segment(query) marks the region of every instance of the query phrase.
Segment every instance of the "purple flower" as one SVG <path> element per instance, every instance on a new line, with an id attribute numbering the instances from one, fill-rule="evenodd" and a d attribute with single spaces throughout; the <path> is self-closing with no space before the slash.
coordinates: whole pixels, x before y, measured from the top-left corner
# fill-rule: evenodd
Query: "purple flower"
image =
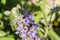
<path id="1" fill-rule="evenodd" d="M 26 19 L 28 20 L 25 20 L 26 23 L 30 23 L 30 20 Z"/>
<path id="2" fill-rule="evenodd" d="M 33 37 L 37 37 L 37 34 L 36 36 L 37 32 L 35 30 L 32 34 Z"/>
<path id="3" fill-rule="evenodd" d="M 36 27 L 36 28 L 40 26 L 37 24 L 32 24 L 32 27 Z"/>
<path id="4" fill-rule="evenodd" d="M 25 40 L 27 38 L 23 37 L 22 36 L 22 40 Z"/>
<path id="5" fill-rule="evenodd" d="M 28 17 L 32 14 L 27 14 L 26 13 L 25 18 L 30 18 Z"/>
<path id="6" fill-rule="evenodd" d="M 17 28 L 17 31 L 19 31 L 23 29 L 23 25 L 19 25 Z"/>
<path id="7" fill-rule="evenodd" d="M 20 27 L 17 27 L 17 31 L 20 31 L 21 30 Z"/>
<path id="8" fill-rule="evenodd" d="M 33 40 L 37 38 L 37 40 L 40 40 L 40 38 L 38 38 L 37 31 L 35 30 L 38 26 L 39 29 L 39 25 L 38 24 L 34 24 L 34 15 L 30 14 L 29 15 L 27 11 L 24 11 L 25 15 L 24 13 L 24 18 L 20 20 L 17 21 L 18 26 L 17 29 L 16 34 L 20 34 L 21 33 L 22 40 L 24 40 L 29 37 L 30 37 L 30 40 Z"/>
<path id="9" fill-rule="evenodd" d="M 28 14 L 28 16 L 27 16 L 30 21 L 33 22 L 34 22 L 34 16 L 32 14 Z"/>
<path id="10" fill-rule="evenodd" d="M 38 33 L 34 30 L 30 30 L 29 33 L 30 38 L 33 39 L 37 37 L 36 33 L 37 34 Z"/>
<path id="11" fill-rule="evenodd" d="M 25 21 L 34 22 L 34 15 L 30 14 L 26 14 L 24 17 L 24 19 L 28 19 Z"/>
<path id="12" fill-rule="evenodd" d="M 23 29 L 22 32 L 22 37 L 26 37 L 26 32 L 28 31 Z"/>
<path id="13" fill-rule="evenodd" d="M 38 40 L 44 40 L 42 38 L 38 38 Z"/>
<path id="14" fill-rule="evenodd" d="M 21 32 L 17 31 L 16 30 L 15 34 L 19 34 Z"/>
<path id="15" fill-rule="evenodd" d="M 34 16 L 30 14 L 29 17 L 30 20 L 34 20 Z"/>
<path id="16" fill-rule="evenodd" d="M 24 16 L 25 18 L 34 19 L 34 16 L 31 14 L 27 14 Z"/>
<path id="17" fill-rule="evenodd" d="M 21 33 L 20 32 L 23 28 L 23 23 L 22 25 L 18 25 L 16 33 L 17 34 Z"/>
<path id="18" fill-rule="evenodd" d="M 29 19 L 25 19 L 25 24 L 28 25 L 29 25 L 30 21 Z"/>

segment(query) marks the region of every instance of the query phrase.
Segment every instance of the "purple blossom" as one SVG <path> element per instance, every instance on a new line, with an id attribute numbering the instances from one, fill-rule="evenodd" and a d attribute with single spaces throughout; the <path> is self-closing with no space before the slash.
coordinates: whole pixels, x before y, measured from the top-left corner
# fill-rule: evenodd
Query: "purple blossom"
<path id="1" fill-rule="evenodd" d="M 34 16 L 31 14 L 27 14 L 23 17 L 28 18 L 31 20 L 31 19 L 34 20 Z"/>
<path id="2" fill-rule="evenodd" d="M 40 26 L 37 24 L 32 24 L 32 27 L 36 27 L 36 28 Z"/>
<path id="3" fill-rule="evenodd" d="M 27 14 L 26 13 L 25 18 L 30 18 L 28 17 L 32 14 Z"/>
<path id="4" fill-rule="evenodd" d="M 17 28 L 17 31 L 19 31 L 23 29 L 23 25 L 19 25 Z"/>
<path id="5" fill-rule="evenodd" d="M 37 35 L 37 31 L 33 30 L 30 30 L 29 33 L 30 38 L 33 39 L 37 37 L 36 33 Z"/>
<path id="6" fill-rule="evenodd" d="M 24 21 L 28 24 L 29 22 L 30 24 L 30 20 L 27 19 L 27 20 Z"/>
<path id="7" fill-rule="evenodd" d="M 27 39 L 25 38 L 29 36 L 31 39 L 32 40 L 34 40 L 36 38 L 38 38 L 38 39 L 38 40 L 40 40 L 40 38 L 39 38 L 38 37 L 37 32 L 35 29 L 35 28 L 38 29 L 36 28 L 40 26 L 38 24 L 34 24 L 34 15 L 30 14 L 29 15 L 27 11 L 23 12 L 25 13 L 24 18 L 20 20 L 23 20 L 23 23 L 20 21 L 17 22 L 18 26 L 17 29 L 16 34 L 20 34 L 21 32 L 22 37 L 21 35 L 22 39 L 23 40 Z M 25 27 L 26 27 L 26 28 L 25 29 Z"/>
<path id="8" fill-rule="evenodd" d="M 38 40 L 44 40 L 42 38 L 38 38 Z"/>
<path id="9" fill-rule="evenodd" d="M 25 40 L 27 38 L 23 37 L 22 36 L 22 40 Z"/>
<path id="10" fill-rule="evenodd" d="M 16 33 L 17 34 L 21 33 L 20 32 L 23 28 L 23 24 L 19 25 L 18 25 Z"/>
<path id="11" fill-rule="evenodd" d="M 37 34 L 36 36 L 37 32 L 35 30 L 32 34 L 33 37 L 37 37 Z"/>
<path id="12" fill-rule="evenodd" d="M 34 22 L 34 16 L 32 14 L 28 14 L 27 17 L 31 22 Z"/>
<path id="13" fill-rule="evenodd" d="M 23 29 L 22 32 L 22 40 L 25 40 L 26 36 L 26 32 L 28 31 Z"/>
<path id="14" fill-rule="evenodd" d="M 28 31 L 23 29 L 22 32 L 22 37 L 26 37 L 26 32 Z"/>
<path id="15" fill-rule="evenodd" d="M 34 20 L 34 16 L 30 14 L 29 17 L 30 20 Z"/>
<path id="16" fill-rule="evenodd" d="M 26 18 L 25 20 L 25 24 L 28 25 L 29 25 L 30 21 L 30 20 Z"/>
<path id="17" fill-rule="evenodd" d="M 17 27 L 17 31 L 20 31 L 21 30 L 20 27 Z"/>
<path id="18" fill-rule="evenodd" d="M 23 29 L 22 27 L 17 27 L 17 31 L 19 31 Z"/>
<path id="19" fill-rule="evenodd" d="M 18 31 L 16 31 L 15 34 L 20 34 L 20 32 Z"/>

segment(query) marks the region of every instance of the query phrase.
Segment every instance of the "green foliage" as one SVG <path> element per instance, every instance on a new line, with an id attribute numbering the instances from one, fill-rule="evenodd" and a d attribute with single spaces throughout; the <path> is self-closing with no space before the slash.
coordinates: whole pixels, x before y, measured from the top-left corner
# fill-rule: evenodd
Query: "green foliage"
<path id="1" fill-rule="evenodd" d="M 6 4 L 6 0 L 1 0 L 1 2 L 4 6 Z"/>
<path id="2" fill-rule="evenodd" d="M 0 38 L 0 40 L 14 40 L 14 38 L 5 37 L 1 37 L 3 38 Z"/>
<path id="3" fill-rule="evenodd" d="M 0 19 L 2 19 L 3 15 L 4 14 L 0 13 Z"/>
<path id="4" fill-rule="evenodd" d="M 49 30 L 48 34 L 51 39 L 52 40 L 60 40 L 60 38 L 53 30 Z"/>
<path id="5" fill-rule="evenodd" d="M 6 33 L 0 30 L 0 37 L 1 37 L 6 35 Z"/>
<path id="6" fill-rule="evenodd" d="M 3 21 L 0 20 L 0 29 L 4 29 L 4 25 Z"/>

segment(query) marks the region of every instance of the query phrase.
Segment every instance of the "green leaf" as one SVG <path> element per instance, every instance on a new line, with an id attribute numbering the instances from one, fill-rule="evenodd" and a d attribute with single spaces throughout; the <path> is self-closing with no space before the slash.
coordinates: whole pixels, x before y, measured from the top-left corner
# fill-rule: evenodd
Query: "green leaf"
<path id="1" fill-rule="evenodd" d="M 6 33 L 0 30 L 0 37 L 1 37 L 6 35 Z"/>
<path id="2" fill-rule="evenodd" d="M 3 29 L 4 27 L 3 21 L 0 20 L 0 29 Z"/>
<path id="3" fill-rule="evenodd" d="M 48 34 L 51 39 L 52 40 L 60 40 L 59 36 L 52 30 L 50 30 L 49 29 Z"/>
<path id="4" fill-rule="evenodd" d="M 5 5 L 6 4 L 6 0 L 1 0 L 1 3 Z"/>
<path id="5" fill-rule="evenodd" d="M 55 19 L 56 14 L 54 12 L 52 15 L 51 21 L 52 23 Z"/>
<path id="6" fill-rule="evenodd" d="M 17 27 L 17 25 L 15 24 L 11 24 L 11 27 L 12 31 L 15 31 Z"/>
<path id="7" fill-rule="evenodd" d="M 4 11 L 4 15 L 7 16 L 9 16 L 11 12 L 9 11 Z"/>
<path id="8" fill-rule="evenodd" d="M 13 15 L 9 15 L 9 18 L 12 31 L 15 31 L 17 26 L 18 25 L 14 24 L 11 23 L 14 18 L 14 16 Z"/>
<path id="9" fill-rule="evenodd" d="M 14 38 L 14 35 L 9 35 L 6 37 L 10 38 Z"/>
<path id="10" fill-rule="evenodd" d="M 0 40 L 14 40 L 14 38 L 2 37 L 1 36 Z"/>
<path id="11" fill-rule="evenodd" d="M 3 15 L 4 14 L 0 13 L 0 19 L 2 19 Z"/>
<path id="12" fill-rule="evenodd" d="M 60 16 L 58 19 L 58 22 L 60 22 Z"/>
<path id="13" fill-rule="evenodd" d="M 38 11 L 36 12 L 37 16 L 35 18 L 35 23 L 38 23 L 40 20 L 42 16 L 42 12 L 40 11 Z"/>
<path id="14" fill-rule="evenodd" d="M 14 17 L 11 13 L 11 15 L 9 15 L 9 19 L 11 22 L 14 18 Z"/>
<path id="15" fill-rule="evenodd" d="M 43 33 L 42 32 L 38 30 L 38 35 L 41 37 L 43 37 Z"/>

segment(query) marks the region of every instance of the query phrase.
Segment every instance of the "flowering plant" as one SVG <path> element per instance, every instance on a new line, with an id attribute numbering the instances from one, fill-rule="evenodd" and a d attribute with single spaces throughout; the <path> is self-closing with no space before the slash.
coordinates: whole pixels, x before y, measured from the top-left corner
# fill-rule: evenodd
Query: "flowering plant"
<path id="1" fill-rule="evenodd" d="M 1 2 L 1 6 L 3 3 L 4 6 L 5 7 L 0 10 L 4 12 L 2 13 L 0 13 L 0 27 L 1 33 L 0 31 L 1 35 L 0 35 L 2 38 L 0 40 L 3 40 L 3 37 L 1 36 L 8 37 L 10 37 L 11 40 L 14 40 L 12 39 L 17 40 L 60 40 L 59 35 L 58 37 L 59 33 L 57 33 L 60 31 L 57 31 L 58 30 L 60 29 L 58 26 L 60 26 L 59 24 L 60 22 L 60 11 L 59 13 L 60 9 L 59 1 L 55 0 L 13 0 L 13 1 L 10 5 L 10 0 L 8 3 L 7 0 L 6 1 L 4 0 L 5 1 L 2 0 Z M 56 29 L 56 31 L 58 32 L 56 32 L 55 32 Z M 8 38 L 6 39 L 9 40 Z M 13 7 L 14 6 L 16 7 Z M 9 10 L 11 11 L 8 11 Z"/>

